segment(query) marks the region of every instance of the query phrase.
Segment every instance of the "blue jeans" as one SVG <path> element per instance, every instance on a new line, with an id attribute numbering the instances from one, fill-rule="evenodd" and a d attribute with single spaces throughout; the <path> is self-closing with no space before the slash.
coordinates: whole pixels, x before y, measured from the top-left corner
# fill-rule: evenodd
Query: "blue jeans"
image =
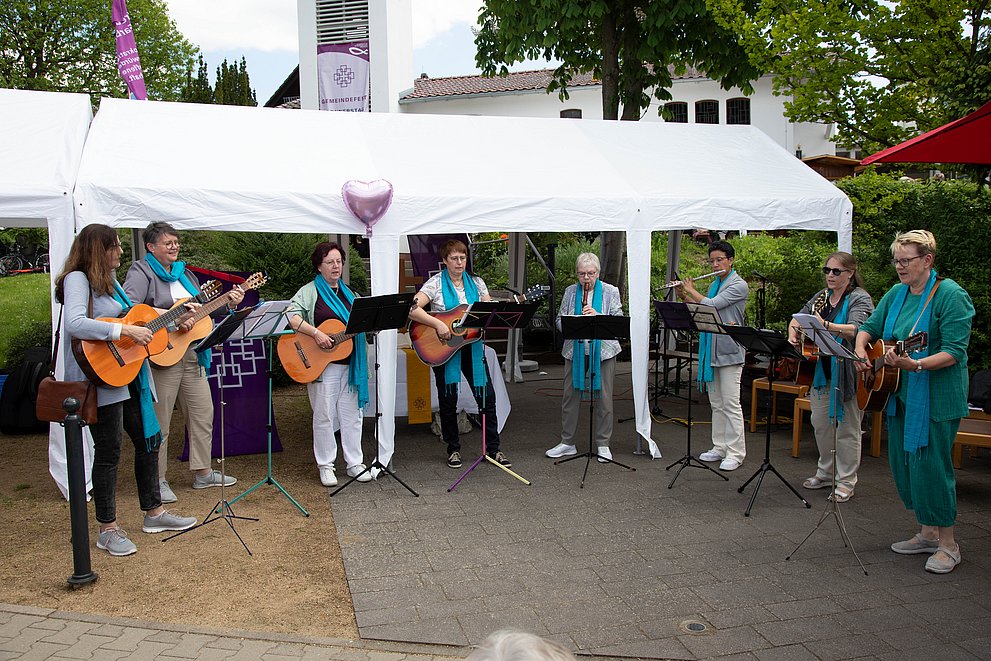
<path id="1" fill-rule="evenodd" d="M 134 469 L 141 511 L 153 510 L 161 505 L 161 500 L 158 476 L 158 449 L 148 453 L 144 440 L 138 401 L 133 398 L 126 401 L 98 407 L 98 423 L 89 427 L 94 440 L 94 458 L 92 470 L 92 492 L 97 519 L 101 524 L 116 521 L 116 494 L 117 472 L 121 454 L 122 432 L 126 430 L 135 448 Z"/>

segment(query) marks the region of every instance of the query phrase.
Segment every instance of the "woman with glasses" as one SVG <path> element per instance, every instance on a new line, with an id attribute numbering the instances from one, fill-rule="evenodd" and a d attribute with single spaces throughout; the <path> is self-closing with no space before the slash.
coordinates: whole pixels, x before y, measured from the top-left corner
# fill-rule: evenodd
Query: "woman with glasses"
<path id="1" fill-rule="evenodd" d="M 364 333 L 353 337 L 352 351 L 345 356 L 330 362 L 316 380 L 306 385 L 313 415 L 312 422 L 313 450 L 321 482 L 324 486 L 333 487 L 339 483 L 334 470 L 338 447 L 334 432 L 339 429 L 346 474 L 360 482 L 369 482 L 373 477 L 364 464 L 361 443 L 363 419 L 362 410 L 369 400 L 366 339 Z M 318 328 L 331 318 L 347 325 L 355 295 L 342 279 L 345 266 L 345 249 L 335 242 L 320 242 L 311 254 L 311 263 L 316 273 L 313 280 L 303 285 L 291 299 L 287 312 L 289 323 L 296 332 L 310 336 L 320 349 L 329 350 L 334 347 L 334 339 Z"/>
<path id="2" fill-rule="evenodd" d="M 476 341 L 463 346 L 443 364 L 434 367 L 442 434 L 447 446 L 447 465 L 453 469 L 462 468 L 462 461 L 457 419 L 458 390 L 462 372 L 471 388 L 479 410 L 485 412 L 485 430 L 486 452 L 492 460 L 507 468 L 513 465 L 500 449 L 495 393 L 488 380 L 482 341 Z M 441 245 L 439 252 L 444 266 L 441 272 L 430 277 L 415 296 L 415 304 L 410 314 L 410 320 L 432 327 L 441 341 L 451 340 L 452 331 L 441 318 L 429 315 L 424 308 L 428 303 L 432 312 L 445 312 L 464 304 L 492 300 L 483 279 L 466 272 L 468 248 L 461 240 L 452 239 Z"/>
<path id="3" fill-rule="evenodd" d="M 701 333 L 699 340 L 699 359 L 698 380 L 700 389 L 707 390 L 712 411 L 712 448 L 698 456 L 702 462 L 720 462 L 719 469 L 725 471 L 735 470 L 741 466 L 746 456 L 745 434 L 742 408 L 740 402 L 740 387 L 746 351 L 730 335 Z M 724 241 L 715 241 L 708 247 L 709 261 L 713 269 L 722 272 L 711 284 L 706 296 L 697 291 L 691 279 L 686 280 L 675 290 L 682 299 L 715 307 L 723 323 L 742 325 L 749 288 L 746 282 L 733 268 L 735 252 L 731 244 Z"/>
<path id="4" fill-rule="evenodd" d="M 882 338 L 886 341 L 905 340 L 921 332 L 928 333 L 927 347 L 900 356 L 892 346 L 883 356 L 884 364 L 901 371 L 898 388 L 889 399 L 887 407 L 889 463 L 899 495 L 907 508 L 913 510 L 922 530 L 910 539 L 892 544 L 891 549 L 898 554 L 931 554 L 924 568 L 932 573 L 949 573 L 961 560 L 960 549 L 955 540 L 956 492 L 951 450 L 961 419 L 968 415 L 967 395 L 968 391 L 967 351 L 975 311 L 968 293 L 952 280 L 939 277 L 934 267 L 936 244 L 934 236 L 923 229 L 896 234 L 891 250 L 899 282 L 886 293 L 871 316 L 861 327 L 856 339 L 857 355 L 867 358 L 867 344 Z M 870 369 L 869 364 L 860 364 L 861 371 Z"/>
<path id="5" fill-rule="evenodd" d="M 565 360 L 562 406 L 562 431 L 560 443 L 545 452 L 546 457 L 556 458 L 578 454 L 574 440 L 577 429 L 582 392 L 586 389 L 586 379 L 590 380 L 587 386 L 596 401 L 594 428 L 594 437 L 599 457 L 612 459 L 609 443 L 613 428 L 613 388 L 617 356 L 620 352 L 620 343 L 615 340 L 600 340 L 592 341 L 572 340 L 565 341 L 562 352 Z M 623 315 L 619 289 L 599 279 L 600 261 L 594 253 L 581 253 L 576 260 L 578 283 L 568 286 L 564 293 L 556 322 L 560 331 L 562 315 Z"/>
<path id="6" fill-rule="evenodd" d="M 144 514 L 142 530 L 147 533 L 185 530 L 196 524 L 196 518 L 177 516 L 163 509 L 158 478 L 158 450 L 162 437 L 153 406 L 153 387 L 146 364 L 133 384 L 120 387 L 98 386 L 98 422 L 89 424 L 94 444 L 92 472 L 92 493 L 99 530 L 96 546 L 114 556 L 128 556 L 138 550 L 116 521 L 116 487 L 123 431 L 127 431 L 134 447 L 134 467 L 139 505 Z M 63 304 L 63 323 L 59 351 L 67 381 L 82 381 L 85 377 L 71 350 L 71 339 L 113 341 L 127 338 L 143 347 L 151 342 L 153 333 L 144 326 L 100 320 L 117 317 L 132 304 L 114 276 L 123 251 L 115 229 L 101 224 L 91 224 L 83 228 L 75 238 L 61 273 L 56 279 L 55 292 L 57 300 Z"/>
<path id="7" fill-rule="evenodd" d="M 846 502 L 853 496 L 861 459 L 862 443 L 861 427 L 863 412 L 857 404 L 856 364 L 851 361 L 844 361 L 842 379 L 838 378 L 838 358 L 820 358 L 816 363 L 811 391 L 809 395 L 812 423 L 819 452 L 816 474 L 802 482 L 806 490 L 833 486 L 832 498 L 839 502 Z M 848 252 L 836 252 L 828 257 L 822 270 L 826 287 L 810 299 L 799 312 L 806 314 L 816 314 L 833 337 L 852 350 L 858 330 L 874 309 L 870 295 L 864 290 L 856 259 Z M 801 351 L 798 321 L 791 319 L 788 328 L 788 340 Z M 833 485 L 834 426 L 835 434 L 836 481 Z M 843 392 L 836 392 L 841 384 Z"/>

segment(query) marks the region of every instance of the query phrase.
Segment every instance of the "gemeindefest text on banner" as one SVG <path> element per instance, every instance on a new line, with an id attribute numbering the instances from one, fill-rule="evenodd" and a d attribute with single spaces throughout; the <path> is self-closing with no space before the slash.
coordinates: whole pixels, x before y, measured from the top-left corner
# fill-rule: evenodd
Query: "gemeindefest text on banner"
<path id="1" fill-rule="evenodd" d="M 359 112 L 368 111 L 369 93 L 369 44 L 368 40 L 342 44 L 322 45 L 317 47 L 317 61 L 319 106 L 320 110 L 330 110 Z"/>
<path id="2" fill-rule="evenodd" d="M 132 99 L 146 100 L 147 96 L 140 60 L 125 0 L 112 0 L 112 19 L 115 27 L 118 69 L 120 75 L 127 86 Z"/>

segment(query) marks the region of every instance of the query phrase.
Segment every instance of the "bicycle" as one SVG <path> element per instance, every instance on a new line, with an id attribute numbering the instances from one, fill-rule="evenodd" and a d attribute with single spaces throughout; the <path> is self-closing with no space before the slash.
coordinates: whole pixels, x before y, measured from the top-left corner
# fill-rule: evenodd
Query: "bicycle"
<path id="1" fill-rule="evenodd" d="M 38 250 L 33 257 L 28 257 L 20 253 L 19 246 L 15 245 L 11 247 L 9 254 L 0 257 L 0 277 L 11 275 L 30 273 L 47 273 L 50 269 L 49 256 L 47 251 Z"/>

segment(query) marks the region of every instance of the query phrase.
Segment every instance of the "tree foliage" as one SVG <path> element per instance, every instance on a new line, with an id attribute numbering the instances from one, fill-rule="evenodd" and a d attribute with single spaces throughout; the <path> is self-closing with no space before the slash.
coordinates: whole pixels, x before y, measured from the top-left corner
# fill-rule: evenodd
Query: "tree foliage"
<path id="1" fill-rule="evenodd" d="M 836 124 L 840 141 L 874 150 L 896 144 L 918 132 L 932 129 L 974 110 L 991 97 L 991 7 L 988 0 L 803 0 L 787 4 L 772 0 L 758 0 L 756 11 L 746 10 L 739 0 L 708 0 L 720 23 L 745 38 L 752 63 L 773 73 L 775 92 L 791 95 L 785 103 L 786 115 L 792 120 Z"/>
<path id="2" fill-rule="evenodd" d="M 57 2 L 53 0 L 4 0 L 0 5 L 0 86 L 9 88 L 87 93 L 94 97 L 127 97 L 127 89 L 117 72 L 115 36 L 110 4 L 104 0 L 74 0 L 70 2 Z M 186 80 L 187 71 L 192 68 L 195 49 L 181 34 L 169 16 L 164 0 L 131 0 L 128 5 L 149 98 L 164 100 L 178 100 Z"/>
<path id="3" fill-rule="evenodd" d="M 672 73 L 683 74 L 691 65 L 728 89 L 737 87 L 750 94 L 752 81 L 762 73 L 732 31 L 716 23 L 704 0 L 593 0 L 579 3 L 568 0 L 486 0 L 481 10 L 476 40 L 476 62 L 485 76 L 507 75 L 509 65 L 529 59 L 559 60 L 563 63 L 555 69 L 547 92 L 557 91 L 566 100 L 572 74 L 589 71 L 602 82 L 603 119 L 639 120 L 651 101 L 651 96 L 662 101 L 671 99 Z M 625 235 L 615 232 L 603 232 L 601 240 L 602 279 L 625 289 Z"/>
<path id="4" fill-rule="evenodd" d="M 180 99 L 185 102 L 226 105 L 257 106 L 256 92 L 251 88 L 245 60 L 243 55 L 239 63 L 229 64 L 226 57 L 216 71 L 216 82 L 212 88 L 210 84 L 207 64 L 201 52 L 197 58 L 197 72 L 194 78 L 192 71 L 188 72 L 185 86 Z"/>
<path id="5" fill-rule="evenodd" d="M 251 89 L 249 76 L 247 71 L 245 59 L 243 55 L 239 63 L 229 64 L 225 58 L 221 65 L 217 68 L 216 81 L 214 89 L 214 103 L 225 105 L 257 106 L 257 101 L 255 91 Z"/>

